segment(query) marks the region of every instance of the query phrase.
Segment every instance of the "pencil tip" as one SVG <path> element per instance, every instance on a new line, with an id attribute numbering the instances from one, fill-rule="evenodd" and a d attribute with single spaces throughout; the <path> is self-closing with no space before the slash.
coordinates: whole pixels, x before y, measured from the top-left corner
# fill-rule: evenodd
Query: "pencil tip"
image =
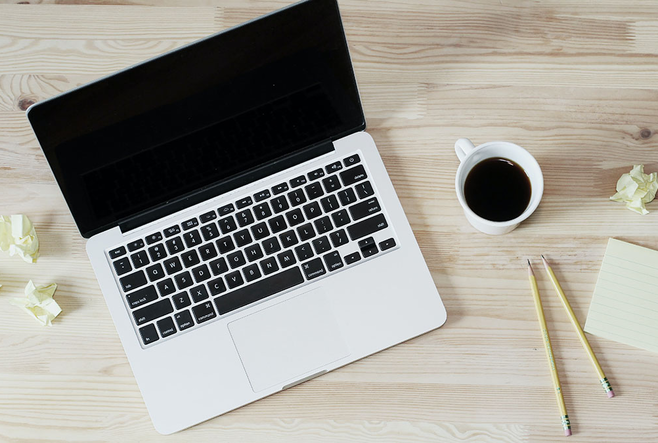
<path id="1" fill-rule="evenodd" d="M 542 253 L 541 257 L 544 261 L 545 259 L 545 258 Z"/>
<path id="2" fill-rule="evenodd" d="M 531 266 L 531 264 L 528 258 L 527 260 L 528 266 Z"/>

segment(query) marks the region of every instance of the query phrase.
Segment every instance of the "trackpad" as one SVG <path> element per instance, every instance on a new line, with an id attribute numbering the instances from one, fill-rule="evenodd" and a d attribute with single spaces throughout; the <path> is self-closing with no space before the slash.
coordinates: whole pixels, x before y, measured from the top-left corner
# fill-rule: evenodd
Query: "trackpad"
<path id="1" fill-rule="evenodd" d="M 322 288 L 318 288 L 228 324 L 229 330 L 253 389 L 256 392 L 281 384 L 289 384 L 319 371 L 326 365 L 345 357 L 350 354 L 328 300 Z"/>

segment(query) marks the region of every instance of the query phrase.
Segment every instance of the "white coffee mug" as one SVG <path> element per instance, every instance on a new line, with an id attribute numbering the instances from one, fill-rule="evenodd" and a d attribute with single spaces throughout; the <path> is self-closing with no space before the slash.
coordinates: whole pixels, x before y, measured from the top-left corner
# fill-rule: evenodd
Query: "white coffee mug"
<path id="1" fill-rule="evenodd" d="M 539 165 L 533 156 L 523 148 L 513 143 L 502 141 L 495 141 L 482 144 L 476 147 L 469 139 L 461 138 L 455 144 L 455 151 L 461 163 L 457 170 L 455 182 L 457 196 L 468 220 L 472 226 L 484 233 L 495 235 L 505 234 L 513 230 L 533 213 L 539 205 L 544 189 L 543 175 Z M 467 176 L 474 166 L 489 158 L 505 158 L 513 161 L 523 169 L 529 178 L 531 186 L 531 195 L 528 205 L 522 214 L 510 221 L 493 221 L 482 218 L 470 209 L 464 196 L 464 187 Z"/>

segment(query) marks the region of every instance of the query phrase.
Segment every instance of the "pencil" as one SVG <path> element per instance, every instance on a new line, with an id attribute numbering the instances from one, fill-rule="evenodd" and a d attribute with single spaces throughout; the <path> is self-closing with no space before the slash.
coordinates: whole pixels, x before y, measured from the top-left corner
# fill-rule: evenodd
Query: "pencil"
<path id="1" fill-rule="evenodd" d="M 608 397 L 611 398 L 615 396 L 614 392 L 597 359 L 568 301 L 552 269 L 543 255 L 541 255 L 543 263 L 547 271 L 555 289 L 579 337 L 581 342 L 587 353 L 594 367 L 598 374 L 600 382 Z"/>
<path id="2" fill-rule="evenodd" d="M 566 437 L 572 435 L 571 426 L 565 404 L 558 374 L 553 354 L 548 331 L 544 315 L 538 288 L 533 270 L 529 260 L 528 261 L 528 272 L 538 318 L 543 338 L 544 345 L 550 368 L 558 405 L 560 411 L 562 424 L 564 431 Z"/>

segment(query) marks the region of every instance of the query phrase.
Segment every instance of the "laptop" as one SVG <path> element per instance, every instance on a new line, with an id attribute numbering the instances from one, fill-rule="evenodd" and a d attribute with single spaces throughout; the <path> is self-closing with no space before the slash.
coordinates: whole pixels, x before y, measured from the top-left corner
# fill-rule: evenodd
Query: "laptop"
<path id="1" fill-rule="evenodd" d="M 445 309 L 372 138 L 368 134 L 336 0 L 306 0 L 175 50 L 32 106 L 26 114 L 82 236 L 88 239 L 86 250 L 155 428 L 162 434 L 170 434 L 313 378 L 441 326 L 446 320 Z"/>

